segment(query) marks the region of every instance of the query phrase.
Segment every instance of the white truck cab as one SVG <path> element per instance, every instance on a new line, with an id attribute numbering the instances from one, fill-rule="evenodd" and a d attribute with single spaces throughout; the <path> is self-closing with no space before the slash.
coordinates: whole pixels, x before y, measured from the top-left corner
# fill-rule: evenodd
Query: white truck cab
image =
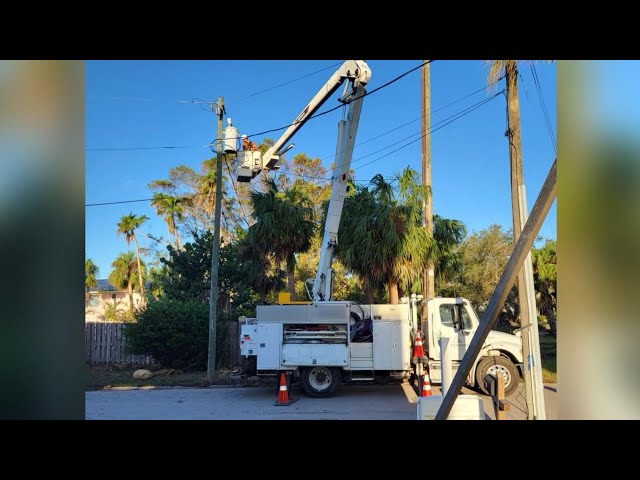
<path id="1" fill-rule="evenodd" d="M 449 345 L 454 372 L 462 359 L 471 340 L 479 324 L 479 320 L 468 300 L 459 298 L 435 298 L 427 301 L 428 318 L 427 329 L 423 328 L 426 338 L 424 342 L 426 346 L 430 379 L 434 383 L 441 383 L 440 357 L 439 338 L 450 338 Z M 505 392 L 508 396 L 516 390 L 520 375 L 518 367 L 523 363 L 521 336 L 509 334 L 492 330 L 489 334 L 480 355 L 467 380 L 468 385 L 477 385 L 485 391 L 483 379 L 486 374 L 502 373 L 505 383 Z"/>

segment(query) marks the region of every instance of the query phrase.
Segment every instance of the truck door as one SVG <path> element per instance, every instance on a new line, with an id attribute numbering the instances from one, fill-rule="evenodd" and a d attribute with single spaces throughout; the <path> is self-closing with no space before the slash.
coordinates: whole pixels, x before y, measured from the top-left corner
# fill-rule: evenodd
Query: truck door
<path id="1" fill-rule="evenodd" d="M 471 339 L 471 333 L 474 327 L 472 320 L 464 304 L 451 302 L 440 303 L 433 316 L 434 324 L 434 338 L 437 355 L 433 357 L 439 360 L 440 356 L 438 345 L 438 338 L 450 338 L 449 347 L 452 351 L 452 361 L 461 361 L 467 349 L 467 346 Z"/>

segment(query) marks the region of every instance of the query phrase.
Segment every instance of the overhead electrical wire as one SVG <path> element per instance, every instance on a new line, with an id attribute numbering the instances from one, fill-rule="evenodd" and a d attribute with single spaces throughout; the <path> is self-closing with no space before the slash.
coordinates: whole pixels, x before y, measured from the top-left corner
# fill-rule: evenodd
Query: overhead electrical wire
<path id="1" fill-rule="evenodd" d="M 359 158 L 351 163 L 361 160 L 386 149 L 396 145 L 401 142 L 417 135 L 421 136 L 397 148 L 391 152 L 355 168 L 354 172 L 366 166 L 385 158 L 394 153 L 405 148 L 438 130 L 463 117 L 475 110 L 486 104 L 498 96 L 504 93 L 504 89 L 494 95 L 483 100 L 435 124 L 437 125 L 442 124 L 436 128 L 432 128 L 429 132 L 423 134 L 419 132 L 383 148 Z M 86 204 L 86 207 L 131 203 L 152 201 L 154 198 L 144 198 L 146 199 L 129 200 Z M 330 182 L 333 178 L 321 177 L 316 177 L 305 175 L 296 174 L 292 172 L 279 171 L 280 174 L 297 176 L 307 178 L 314 178 Z M 204 193 L 198 194 L 183 195 L 188 197 L 192 197 L 205 194 Z M 356 182 L 365 182 L 371 180 L 356 180 Z"/>
<path id="2" fill-rule="evenodd" d="M 111 148 L 90 148 L 84 150 L 86 151 L 111 151 L 134 150 L 168 149 L 173 148 L 195 148 L 210 147 L 213 145 L 213 141 L 211 144 L 202 146 L 192 147 L 183 146 L 175 147 L 166 146 L 152 147 L 133 147 Z M 393 79 L 380 86 L 375 89 L 360 96 L 349 100 L 347 104 L 357 99 L 374 93 L 394 83 L 409 74 L 425 65 L 434 61 L 435 60 L 430 60 L 399 75 Z M 295 122 L 281 127 L 271 129 L 256 133 L 248 134 L 247 137 L 253 137 L 262 135 L 268 133 L 284 130 L 296 124 Z M 342 103 L 335 107 L 313 115 L 306 120 L 317 118 L 332 112 L 344 106 Z"/>
<path id="3" fill-rule="evenodd" d="M 540 83 L 535 66 L 532 62 L 530 66 L 535 85 L 541 105 L 546 124 L 554 150 L 557 155 L 557 146 L 555 136 L 553 130 L 552 124 L 548 113 L 542 92 Z"/>
<path id="4" fill-rule="evenodd" d="M 338 66 L 342 64 L 342 62 L 340 62 L 329 66 L 301 76 L 297 78 L 262 90 L 253 93 L 239 99 L 242 100 L 256 96 L 273 90 L 296 82 L 327 70 Z"/>

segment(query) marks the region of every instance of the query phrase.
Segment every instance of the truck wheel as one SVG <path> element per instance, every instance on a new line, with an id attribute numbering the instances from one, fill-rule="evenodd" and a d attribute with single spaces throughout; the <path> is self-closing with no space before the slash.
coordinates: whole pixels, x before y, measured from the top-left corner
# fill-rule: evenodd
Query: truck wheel
<path id="1" fill-rule="evenodd" d="M 324 398 L 334 396 L 339 388 L 341 381 L 341 369 L 319 366 L 317 367 L 303 368 L 300 373 L 302 386 L 306 394 L 311 397 L 318 398 Z"/>
<path id="2" fill-rule="evenodd" d="M 484 384 L 484 377 L 488 374 L 495 376 L 498 372 L 502 373 L 504 381 L 505 396 L 509 396 L 515 392 L 519 383 L 519 374 L 515 365 L 508 359 L 502 356 L 488 356 L 480 361 L 476 369 L 476 382 L 484 394 L 490 394 Z"/>

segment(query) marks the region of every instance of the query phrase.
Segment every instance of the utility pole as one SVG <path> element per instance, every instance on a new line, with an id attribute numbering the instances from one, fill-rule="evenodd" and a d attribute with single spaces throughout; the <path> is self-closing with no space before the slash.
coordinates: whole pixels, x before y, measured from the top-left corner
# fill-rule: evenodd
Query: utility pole
<path id="1" fill-rule="evenodd" d="M 426 187 L 427 193 L 423 200 L 422 211 L 423 225 L 429 236 L 433 237 L 433 211 L 432 206 L 431 171 L 430 128 L 430 64 L 426 63 L 422 68 L 422 99 L 421 103 L 422 119 L 421 125 L 422 137 L 422 185 Z M 421 315 L 421 328 L 424 329 L 428 318 L 427 300 L 435 297 L 435 277 L 433 264 L 430 260 L 427 270 L 423 271 L 423 299 Z"/>
<path id="2" fill-rule="evenodd" d="M 539 398 L 538 390 L 535 386 L 537 378 L 541 383 L 540 358 L 534 358 L 532 351 L 539 352 L 539 348 L 532 348 L 532 340 L 538 341 L 537 330 L 537 317 L 535 311 L 535 291 L 533 286 L 532 271 L 524 267 L 519 270 L 517 277 L 517 284 L 522 334 L 522 345 L 524 361 L 524 375 L 525 393 L 528 419 L 544 418 L 544 412 L 539 413 L 540 404 L 544 408 L 544 400 Z M 526 221 L 526 207 L 523 201 L 524 186 L 522 164 L 519 103 L 517 85 L 517 69 L 516 62 L 505 62 L 505 68 L 507 103 L 507 136 L 509 143 L 509 149 L 511 180 L 511 195 L 514 245 L 518 240 L 523 226 Z M 525 263 L 530 264 L 530 259 Z"/>
<path id="3" fill-rule="evenodd" d="M 453 380 L 446 393 L 436 416 L 434 420 L 446 420 L 475 362 L 490 331 L 496 322 L 510 290 L 514 283 L 517 273 L 521 269 L 544 220 L 556 196 L 557 188 L 557 158 L 553 164 L 531 211 L 531 215 L 525 223 L 524 228 L 515 245 L 504 270 L 492 294 L 486 309 L 482 316 L 477 330 L 473 336 L 454 376 Z"/>
<path id="4" fill-rule="evenodd" d="M 216 333 L 218 294 L 218 276 L 219 270 L 221 215 L 222 193 L 222 145 L 224 105 L 223 98 L 219 97 L 215 106 L 217 118 L 217 143 L 216 184 L 215 201 L 214 234 L 212 251 L 211 272 L 210 305 L 209 314 L 209 331 L 207 375 L 208 380 L 213 380 L 213 375 L 216 369 Z"/>

